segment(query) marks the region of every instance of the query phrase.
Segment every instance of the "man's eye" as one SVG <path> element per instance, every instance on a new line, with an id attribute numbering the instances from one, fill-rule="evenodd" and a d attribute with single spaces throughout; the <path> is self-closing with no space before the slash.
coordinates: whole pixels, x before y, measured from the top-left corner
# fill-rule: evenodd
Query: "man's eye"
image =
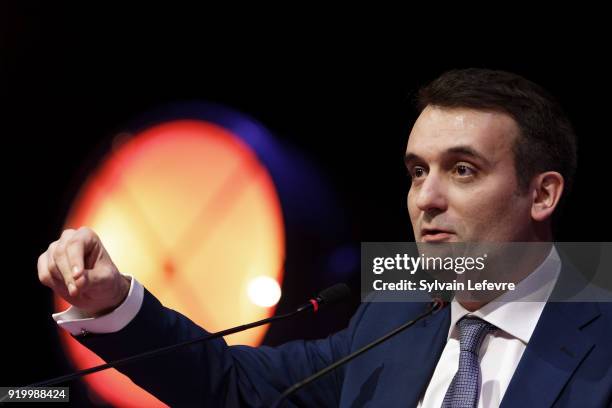
<path id="1" fill-rule="evenodd" d="M 455 167 L 455 170 L 456 174 L 462 177 L 467 177 L 471 176 L 475 174 L 475 170 L 468 166 L 466 165 L 460 164 Z"/>
<path id="2" fill-rule="evenodd" d="M 420 167 L 415 167 L 412 172 L 412 177 L 415 178 L 419 178 L 425 175 L 425 171 L 424 168 Z"/>

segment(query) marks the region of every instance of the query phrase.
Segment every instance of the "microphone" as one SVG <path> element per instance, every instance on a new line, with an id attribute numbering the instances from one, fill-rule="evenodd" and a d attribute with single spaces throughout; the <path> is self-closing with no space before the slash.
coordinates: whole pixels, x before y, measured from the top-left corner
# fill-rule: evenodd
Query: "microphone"
<path id="1" fill-rule="evenodd" d="M 145 359 L 167 353 L 198 342 L 203 342 L 263 325 L 269 323 L 292 317 L 305 311 L 312 310 L 315 314 L 320 307 L 337 303 L 346 299 L 350 293 L 350 289 L 346 284 L 340 283 L 332 286 L 320 292 L 318 296 L 309 300 L 309 301 L 292 312 L 264 319 L 258 321 L 202 336 L 179 343 L 145 352 L 111 362 L 78 371 L 73 373 L 28 385 L 23 388 L 48 386 L 69 381 L 73 379 L 110 368 L 114 368 Z"/>
<path id="2" fill-rule="evenodd" d="M 309 302 L 299 307 L 295 312 L 300 312 L 304 310 L 311 309 L 316 313 L 322 305 L 327 305 L 336 303 L 345 299 L 349 296 L 351 292 L 349 287 L 345 283 L 340 283 L 332 286 L 321 291 L 318 296 L 313 299 L 310 299 Z"/>
<path id="3" fill-rule="evenodd" d="M 426 311 L 416 317 L 412 320 L 407 322 L 361 348 L 326 367 L 288 388 L 275 400 L 271 407 L 278 408 L 282 402 L 300 389 L 312 382 L 345 364 L 362 354 L 412 326 L 419 321 L 435 313 L 445 307 L 447 303 L 441 297 L 435 297 L 432 301 Z"/>

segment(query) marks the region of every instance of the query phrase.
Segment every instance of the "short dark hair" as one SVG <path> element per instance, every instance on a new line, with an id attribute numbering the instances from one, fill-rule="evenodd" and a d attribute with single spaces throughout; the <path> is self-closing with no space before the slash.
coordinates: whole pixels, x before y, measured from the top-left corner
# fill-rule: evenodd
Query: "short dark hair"
<path id="1" fill-rule="evenodd" d="M 536 174 L 547 171 L 557 171 L 563 176 L 565 183 L 563 198 L 567 196 L 573 185 L 577 162 L 577 141 L 572 125 L 558 102 L 545 90 L 540 86 L 516 74 L 504 71 L 474 68 L 450 70 L 419 90 L 417 97 L 417 106 L 420 113 L 428 104 L 445 108 L 469 108 L 478 110 L 502 112 L 511 116 L 517 123 L 520 130 L 519 138 L 514 147 L 514 158 L 519 188 L 523 191 L 527 189 L 531 180 Z"/>

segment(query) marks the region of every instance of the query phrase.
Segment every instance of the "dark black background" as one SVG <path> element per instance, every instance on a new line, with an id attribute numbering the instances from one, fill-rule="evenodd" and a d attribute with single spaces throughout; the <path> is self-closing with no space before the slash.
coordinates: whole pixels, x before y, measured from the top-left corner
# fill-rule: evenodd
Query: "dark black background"
<path id="1" fill-rule="evenodd" d="M 344 30 L 337 23 L 348 19 L 341 15 L 320 23 L 309 16 L 292 15 L 271 25 L 246 13 L 246 17 L 210 10 L 159 10 L 154 18 L 143 10 L 77 10 L 69 6 L 3 3 L 1 58 L 3 222 L 1 297 L 2 335 L 0 385 L 21 385 L 71 371 L 57 343 L 57 329 L 51 318 L 51 292 L 37 282 L 36 259 L 59 234 L 71 199 L 91 160 L 135 116 L 166 103 L 194 100 L 217 102 L 244 112 L 267 126 L 281 141 L 299 150 L 317 165 L 335 192 L 348 223 L 347 241 L 357 245 L 362 241 L 404 241 L 412 238 L 405 202 L 408 183 L 401 159 L 414 114 L 411 95 L 418 87 L 448 69 L 475 66 L 515 71 L 544 86 L 561 101 L 579 134 L 579 168 L 575 191 L 570 200 L 559 241 L 605 241 L 609 225 L 603 196 L 608 190 L 609 83 L 606 79 L 611 69 L 596 35 L 580 41 L 562 26 L 523 37 L 514 36 L 502 41 L 485 28 L 453 31 L 433 38 L 434 28 L 410 29 L 410 19 L 375 29 L 372 21 Z M 308 319 L 276 326 L 266 340 L 270 345 L 296 337 L 318 337 L 344 326 L 359 300 L 354 295 L 352 303 L 338 308 L 322 321 Z M 315 273 L 289 279 L 281 309 L 302 301 L 326 281 Z M 357 291 L 359 282 L 357 270 L 348 281 Z M 74 384 L 75 402 L 84 397 L 83 390 Z"/>

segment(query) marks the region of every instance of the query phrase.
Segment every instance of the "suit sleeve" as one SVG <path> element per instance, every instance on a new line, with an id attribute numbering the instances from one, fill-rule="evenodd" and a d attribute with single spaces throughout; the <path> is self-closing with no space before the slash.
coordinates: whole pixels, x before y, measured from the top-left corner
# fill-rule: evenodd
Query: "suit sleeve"
<path id="1" fill-rule="evenodd" d="M 170 406 L 245 407 L 268 407 L 288 387 L 328 365 L 347 354 L 351 347 L 352 333 L 362 313 L 358 311 L 347 328 L 324 339 L 312 341 L 297 340 L 275 347 L 228 346 L 222 338 L 192 345 L 155 357 L 123 366 L 118 369 L 140 386 Z M 177 343 L 207 334 L 205 330 L 181 314 L 164 306 L 145 288 L 142 306 L 135 318 L 119 332 L 104 334 L 92 334 L 74 337 L 82 344 L 107 361 L 123 358 L 149 350 Z M 290 401 L 298 406 L 338 406 L 344 371 L 340 369 L 322 378 L 295 394 Z"/>

